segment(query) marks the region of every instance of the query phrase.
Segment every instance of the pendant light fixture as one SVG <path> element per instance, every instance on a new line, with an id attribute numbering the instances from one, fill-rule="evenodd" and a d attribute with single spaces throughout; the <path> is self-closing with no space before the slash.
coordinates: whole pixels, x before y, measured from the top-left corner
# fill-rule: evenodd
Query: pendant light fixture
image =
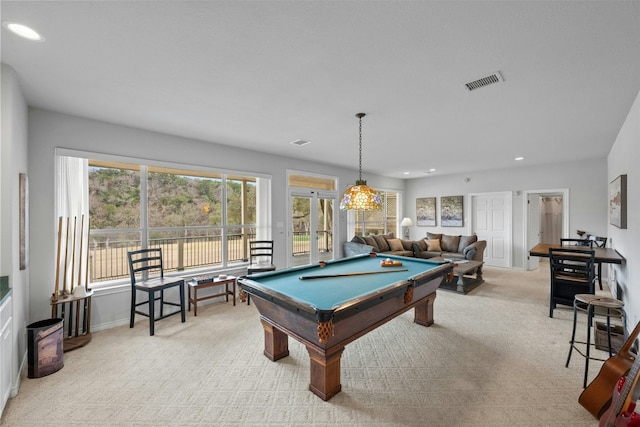
<path id="1" fill-rule="evenodd" d="M 362 179 L 362 119 L 366 113 L 359 113 L 355 115 L 359 120 L 359 178 L 356 183 L 348 188 L 343 195 L 340 205 L 340 210 L 357 210 L 370 211 L 382 209 L 382 200 L 379 194 L 373 189 L 366 185 L 366 181 Z"/>

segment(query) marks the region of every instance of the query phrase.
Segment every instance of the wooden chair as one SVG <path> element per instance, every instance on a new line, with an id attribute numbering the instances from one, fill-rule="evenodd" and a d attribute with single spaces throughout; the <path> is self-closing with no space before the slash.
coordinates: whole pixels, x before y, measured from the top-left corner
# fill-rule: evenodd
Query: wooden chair
<path id="1" fill-rule="evenodd" d="M 591 247 L 605 248 L 607 241 L 607 237 L 601 237 L 597 236 L 589 235 L 587 240 Z M 603 288 L 602 283 L 602 262 L 597 262 L 597 271 L 596 276 L 598 280 L 600 290 L 604 289 Z"/>
<path id="2" fill-rule="evenodd" d="M 274 245 L 273 240 L 255 240 L 249 242 L 249 265 L 247 269 L 247 274 L 250 275 L 256 273 L 272 271 L 276 270 L 276 267 L 273 263 L 273 251 Z M 250 296 L 247 294 L 247 305 L 250 305 Z"/>
<path id="3" fill-rule="evenodd" d="M 180 313 L 182 322 L 185 323 L 185 303 L 184 288 L 185 282 L 183 278 L 174 277 L 170 278 L 164 278 L 162 255 L 161 247 L 128 252 L 128 258 L 131 281 L 131 295 L 130 328 L 133 328 L 136 313 L 149 318 L 150 335 L 154 336 L 154 325 L 155 321 Z M 170 288 L 178 288 L 180 303 L 164 301 L 164 291 Z M 179 310 L 164 314 L 164 305 L 179 306 Z M 137 291 L 147 292 L 147 299 L 141 302 L 137 301 Z M 155 301 L 159 301 L 160 315 L 155 317 Z M 148 305 L 148 313 L 136 309 L 141 305 Z"/>
<path id="4" fill-rule="evenodd" d="M 553 317 L 553 311 L 559 303 L 573 308 L 575 294 L 595 294 L 594 275 L 594 250 L 587 248 L 577 248 L 567 247 L 565 248 L 549 248 L 549 254 L 551 279 L 550 302 L 549 317 Z"/>
<path id="5" fill-rule="evenodd" d="M 256 273 L 276 270 L 276 267 L 273 263 L 273 255 L 274 245 L 273 240 L 256 240 L 249 242 L 249 264 L 247 271 L 249 275 Z"/>
<path id="6" fill-rule="evenodd" d="M 562 246 L 590 246 L 590 245 L 587 239 L 564 238 L 563 238 L 561 238 L 560 241 Z"/>

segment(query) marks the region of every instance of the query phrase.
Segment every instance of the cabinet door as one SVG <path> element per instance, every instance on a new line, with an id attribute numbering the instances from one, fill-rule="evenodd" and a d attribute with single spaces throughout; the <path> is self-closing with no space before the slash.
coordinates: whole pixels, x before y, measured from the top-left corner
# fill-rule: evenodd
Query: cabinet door
<path id="1" fill-rule="evenodd" d="M 11 296 L 5 302 L 0 309 L 0 319 L 2 319 L 0 326 L 1 335 L 0 338 L 0 415 L 9 397 L 11 388 L 12 354 L 12 309 Z"/>

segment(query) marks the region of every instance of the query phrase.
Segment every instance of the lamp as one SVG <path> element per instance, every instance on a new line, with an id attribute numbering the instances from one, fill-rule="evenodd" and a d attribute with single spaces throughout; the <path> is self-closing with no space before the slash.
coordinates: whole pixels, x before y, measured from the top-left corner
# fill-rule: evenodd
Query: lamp
<path id="1" fill-rule="evenodd" d="M 382 209 L 382 200 L 379 194 L 373 189 L 366 185 L 366 180 L 362 180 L 362 118 L 366 113 L 359 113 L 355 116 L 359 118 L 359 178 L 356 183 L 348 188 L 343 195 L 340 205 L 340 210 L 357 210 L 370 211 Z"/>
<path id="2" fill-rule="evenodd" d="M 400 224 L 401 227 L 409 227 L 413 226 L 413 223 L 411 219 L 412 218 L 406 217 L 404 218 L 403 218 Z M 405 238 L 408 239 L 409 239 L 409 230 L 410 229 L 406 228 L 404 234 Z"/>

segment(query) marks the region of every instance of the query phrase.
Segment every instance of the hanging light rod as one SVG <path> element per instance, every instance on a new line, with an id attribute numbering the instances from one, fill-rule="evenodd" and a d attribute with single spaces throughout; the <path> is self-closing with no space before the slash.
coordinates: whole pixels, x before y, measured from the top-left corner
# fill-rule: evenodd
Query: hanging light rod
<path id="1" fill-rule="evenodd" d="M 382 200 L 379 194 L 373 189 L 366 185 L 366 181 L 362 179 L 362 118 L 367 114 L 363 113 L 357 113 L 356 116 L 359 120 L 359 177 L 355 184 L 348 188 L 343 195 L 340 205 L 340 210 L 357 210 L 370 211 L 382 209 Z"/>

